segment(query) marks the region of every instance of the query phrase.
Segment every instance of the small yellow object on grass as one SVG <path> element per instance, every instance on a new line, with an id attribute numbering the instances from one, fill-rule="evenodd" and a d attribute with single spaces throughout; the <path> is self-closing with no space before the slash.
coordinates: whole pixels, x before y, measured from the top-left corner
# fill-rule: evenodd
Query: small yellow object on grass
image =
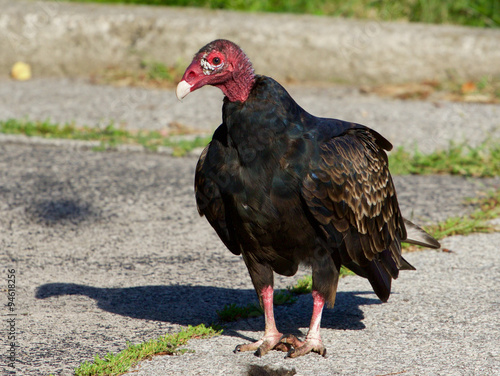
<path id="1" fill-rule="evenodd" d="M 11 77 L 16 80 L 24 81 L 25 80 L 29 80 L 31 77 L 31 68 L 29 64 L 22 62 L 18 62 L 13 65 L 13 66 L 11 70 Z"/>

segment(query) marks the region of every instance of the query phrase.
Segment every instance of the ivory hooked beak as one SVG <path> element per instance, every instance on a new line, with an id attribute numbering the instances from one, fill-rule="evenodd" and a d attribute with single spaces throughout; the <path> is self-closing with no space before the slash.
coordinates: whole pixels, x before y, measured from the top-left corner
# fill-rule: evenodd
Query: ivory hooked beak
<path id="1" fill-rule="evenodd" d="M 179 101 L 180 100 L 181 100 L 191 92 L 191 89 L 193 85 L 191 85 L 184 80 L 181 80 L 177 86 L 176 91 L 176 95 Z"/>

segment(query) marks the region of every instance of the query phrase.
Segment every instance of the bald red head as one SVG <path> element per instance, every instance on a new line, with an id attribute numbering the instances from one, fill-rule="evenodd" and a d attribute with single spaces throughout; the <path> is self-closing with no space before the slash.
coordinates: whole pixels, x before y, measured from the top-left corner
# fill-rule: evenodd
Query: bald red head
<path id="1" fill-rule="evenodd" d="M 181 99 L 191 92 L 206 85 L 211 85 L 220 88 L 230 101 L 245 101 L 248 97 L 250 91 L 255 81 L 255 75 L 250 61 L 241 48 L 232 42 L 227 40 L 219 39 L 211 42 L 199 50 L 186 70 L 176 90 L 177 97 Z"/>

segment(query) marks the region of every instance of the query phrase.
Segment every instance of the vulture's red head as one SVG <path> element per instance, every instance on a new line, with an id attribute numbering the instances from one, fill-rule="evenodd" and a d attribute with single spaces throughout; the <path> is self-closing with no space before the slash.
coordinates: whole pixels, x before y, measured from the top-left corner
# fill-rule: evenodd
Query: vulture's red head
<path id="1" fill-rule="evenodd" d="M 179 100 L 183 98 L 189 93 L 206 85 L 211 85 L 220 88 L 230 101 L 245 101 L 248 97 L 250 91 L 255 81 L 254 71 L 251 63 L 239 46 L 227 40 L 220 39 L 211 42 L 205 46 L 194 56 L 193 60 L 185 72 L 176 89 L 176 94 Z"/>

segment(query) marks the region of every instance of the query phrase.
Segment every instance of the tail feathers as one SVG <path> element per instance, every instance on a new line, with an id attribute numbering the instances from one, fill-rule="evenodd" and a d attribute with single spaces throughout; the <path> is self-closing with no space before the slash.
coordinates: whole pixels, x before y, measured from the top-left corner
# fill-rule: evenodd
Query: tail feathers
<path id="1" fill-rule="evenodd" d="M 406 228 L 407 236 L 403 241 L 408 243 L 418 245 L 435 249 L 442 247 L 438 241 L 428 234 L 422 229 L 408 220 L 404 218 L 404 223 Z"/>
<path id="2" fill-rule="evenodd" d="M 374 259 L 368 266 L 364 268 L 364 270 L 371 285 L 378 298 L 383 302 L 387 301 L 390 295 L 392 278 L 386 270 L 380 263 L 378 260 Z"/>
<path id="3" fill-rule="evenodd" d="M 381 301 L 386 302 L 390 296 L 392 279 L 397 279 L 399 274 L 399 270 L 414 270 L 416 269 L 402 257 L 399 258 L 399 267 L 393 258 L 390 250 L 384 250 L 363 269 L 364 274 L 371 284 L 374 291 Z"/>
<path id="4" fill-rule="evenodd" d="M 384 268 L 388 275 L 394 279 L 397 279 L 399 274 L 399 269 L 398 264 L 401 264 L 401 257 L 399 252 L 398 263 L 394 260 L 392 255 L 392 251 L 388 249 L 384 250 L 384 251 L 377 255 L 377 260 L 378 264 Z"/>
<path id="5" fill-rule="evenodd" d="M 351 260 L 345 248 L 341 248 L 342 256 L 342 263 L 351 270 L 357 274 L 368 279 L 375 293 L 382 302 L 386 302 L 390 296 L 392 279 L 397 279 L 400 270 L 414 270 L 416 269 L 401 256 L 401 251 L 399 239 L 392 246 L 380 253 L 374 258 L 366 264 L 361 265 Z M 407 238 L 401 241 L 436 249 L 441 247 L 438 241 L 410 221 L 404 219 L 407 234 Z"/>

